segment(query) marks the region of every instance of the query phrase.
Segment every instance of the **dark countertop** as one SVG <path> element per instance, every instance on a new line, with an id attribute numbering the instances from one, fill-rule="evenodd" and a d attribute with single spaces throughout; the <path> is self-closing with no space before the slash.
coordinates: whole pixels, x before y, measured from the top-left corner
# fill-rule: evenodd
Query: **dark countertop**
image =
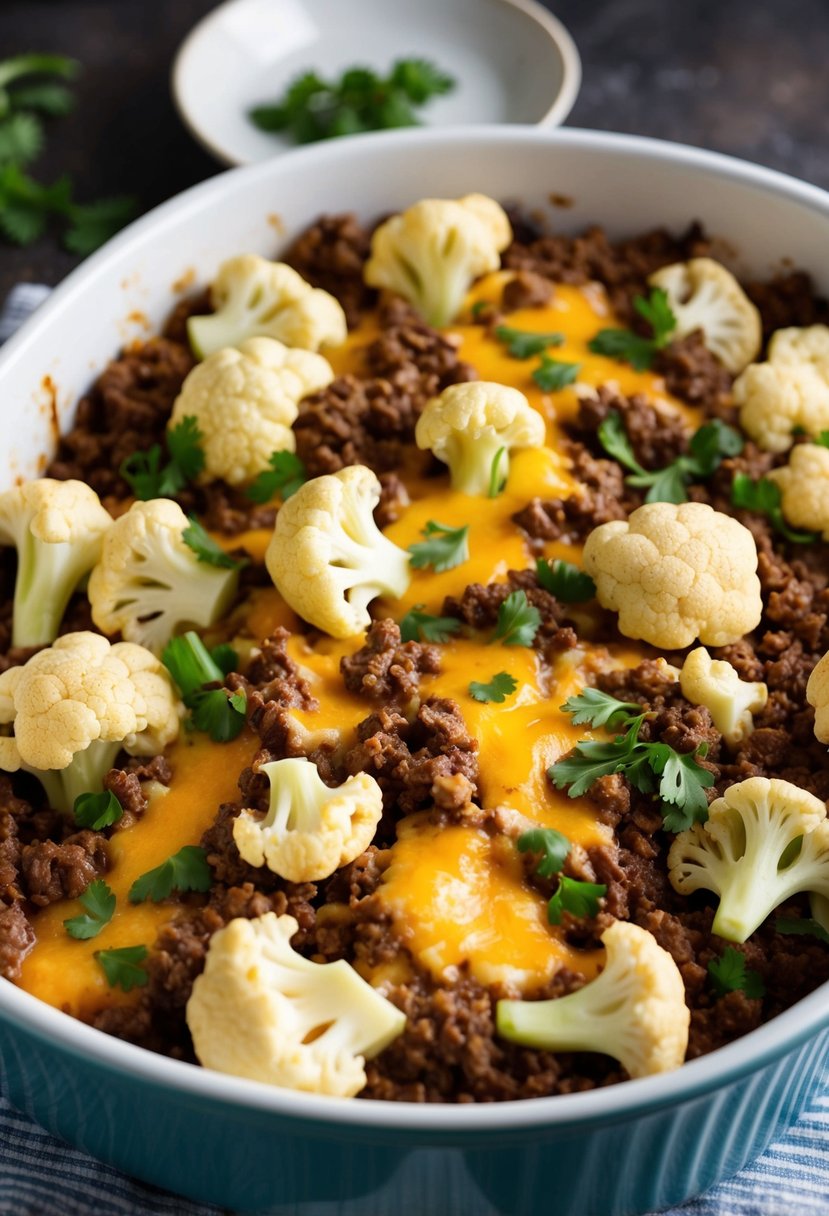
<path id="1" fill-rule="evenodd" d="M 784 170 L 829 188 L 829 72 L 829 4 L 824 0 L 706 0 L 684 5 L 668 0 L 546 0 L 574 35 L 583 59 L 584 85 L 567 125 L 641 133 L 717 149 Z M 194 142 L 175 113 L 169 93 L 169 69 L 175 51 L 188 29 L 214 5 L 213 0 L 4 0 L 0 8 L 0 44 L 3 56 L 34 49 L 69 53 L 84 64 L 75 113 L 57 121 L 46 151 L 33 170 L 44 181 L 68 172 L 75 180 L 79 202 L 123 192 L 138 196 L 143 211 L 220 169 Z M 50 237 L 23 251 L 0 244 L 0 300 L 19 279 L 57 283 L 77 261 Z"/>

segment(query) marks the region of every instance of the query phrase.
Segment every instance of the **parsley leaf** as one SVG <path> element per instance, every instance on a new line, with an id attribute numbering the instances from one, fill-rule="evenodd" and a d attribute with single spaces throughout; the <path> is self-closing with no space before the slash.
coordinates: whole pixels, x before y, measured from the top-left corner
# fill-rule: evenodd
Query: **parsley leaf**
<path id="1" fill-rule="evenodd" d="M 130 196 L 117 196 L 97 200 L 88 204 L 72 204 L 67 212 L 68 225 L 63 236 L 64 245 L 69 251 L 84 256 L 90 254 L 113 236 L 135 216 L 137 201 Z"/>
<path id="2" fill-rule="evenodd" d="M 0 163 L 26 164 L 37 157 L 43 147 L 44 135 L 41 123 L 33 114 L 18 113 L 11 115 L 0 123 Z"/>
<path id="3" fill-rule="evenodd" d="M 598 427 L 597 436 L 601 445 L 607 453 L 620 464 L 638 474 L 647 476 L 647 472 L 639 463 L 636 458 L 625 428 L 621 414 L 616 410 L 611 410 Z"/>
<path id="4" fill-rule="evenodd" d="M 734 476 L 731 495 L 732 504 L 736 507 L 764 515 L 768 518 L 774 529 L 790 542 L 804 544 L 814 543 L 818 538 L 818 533 L 793 530 L 786 522 L 782 512 L 780 488 L 774 481 L 764 478 L 754 481 L 747 474 L 739 473 Z"/>
<path id="5" fill-rule="evenodd" d="M 302 461 L 293 452 L 280 451 L 272 453 L 269 459 L 269 469 L 259 474 L 246 490 L 246 495 L 249 500 L 258 504 L 267 503 L 278 493 L 284 501 L 293 495 L 307 479 L 307 470 Z"/>
<path id="6" fill-rule="evenodd" d="M 200 444 L 203 436 L 194 417 L 186 415 L 181 422 L 167 432 L 166 441 L 170 459 L 162 466 L 162 455 L 160 446 L 156 444 L 146 451 L 133 453 L 122 461 L 119 472 L 137 498 L 145 501 L 159 497 L 173 497 L 203 470 L 205 458 Z"/>
<path id="7" fill-rule="evenodd" d="M 499 473 L 500 464 L 506 452 L 506 447 L 500 447 L 493 458 L 491 466 L 488 493 L 488 498 L 495 498 L 502 492 L 506 484 L 506 478 L 502 478 Z"/>
<path id="8" fill-rule="evenodd" d="M 120 986 L 125 992 L 130 992 L 133 988 L 147 986 L 148 976 L 144 963 L 148 955 L 148 949 L 144 944 L 116 949 L 95 951 L 94 957 L 102 968 L 110 987 Z"/>
<path id="9" fill-rule="evenodd" d="M 564 334 L 559 332 L 540 332 L 526 331 L 504 325 L 498 325 L 493 332 L 495 337 L 506 346 L 510 356 L 516 359 L 526 359 L 536 355 L 543 354 L 549 347 L 562 345 L 565 340 Z"/>
<path id="10" fill-rule="evenodd" d="M 238 568 L 247 564 L 246 559 L 236 559 L 215 542 L 194 515 L 188 515 L 189 525 L 182 533 L 182 538 L 184 542 L 195 554 L 199 562 L 220 568 L 231 569 Z"/>
<path id="11" fill-rule="evenodd" d="M 573 564 L 559 559 L 549 560 L 542 558 L 536 561 L 536 571 L 539 583 L 545 589 L 555 596 L 561 603 L 574 603 L 583 602 L 593 598 L 596 593 L 596 586 L 591 577 Z"/>
<path id="12" fill-rule="evenodd" d="M 335 81 L 326 81 L 314 72 L 306 72 L 293 81 L 281 97 L 274 102 L 256 106 L 248 112 L 249 119 L 262 130 L 270 132 L 288 132 L 298 144 L 367 131 L 418 125 L 415 107 L 421 107 L 434 97 L 450 92 L 455 86 L 456 80 L 428 61 L 418 58 L 406 58 L 395 62 L 388 76 L 384 77 L 367 68 L 355 67 L 348 69 Z"/>
<path id="13" fill-rule="evenodd" d="M 677 833 L 691 827 L 694 822 L 704 822 L 708 813 L 708 802 L 704 790 L 713 786 L 714 778 L 712 773 L 698 764 L 694 754 L 678 752 L 665 743 L 653 743 L 648 745 L 648 765 L 660 778 L 658 789 L 660 799 L 671 807 L 663 816 L 665 828 L 669 831 Z"/>
<path id="14" fill-rule="evenodd" d="M 810 918 L 784 917 L 777 917 L 775 924 L 775 928 L 778 933 L 785 934 L 811 935 L 829 945 L 829 933 L 821 926 L 817 920 Z"/>
<path id="15" fill-rule="evenodd" d="M 30 85 L 16 87 L 11 95 L 11 107 L 16 110 L 35 110 L 52 117 L 65 116 L 74 108 L 74 99 L 71 92 L 63 85 L 51 82 L 43 82 Z"/>
<path id="16" fill-rule="evenodd" d="M 185 484 L 194 480 L 205 468 L 205 456 L 201 444 L 203 437 L 195 417 L 191 415 L 185 415 L 178 424 L 167 431 L 166 442 L 171 461 Z"/>
<path id="17" fill-rule="evenodd" d="M 668 303 L 667 295 L 663 289 L 653 288 L 647 298 L 638 296 L 633 300 L 634 309 L 651 325 L 652 337 L 646 338 L 625 328 L 604 328 L 587 345 L 592 352 L 630 363 L 635 370 L 642 371 L 649 369 L 657 352 L 666 346 L 676 326 L 676 319 Z"/>
<path id="18" fill-rule="evenodd" d="M 647 488 L 645 502 L 661 502 L 682 503 L 687 501 L 687 487 L 692 481 L 705 480 L 718 468 L 724 456 L 739 454 L 744 443 L 738 432 L 718 419 L 705 424 L 696 431 L 689 443 L 689 453 L 676 458 L 672 463 L 660 470 L 646 470 L 637 461 L 625 429 L 622 417 L 618 411 L 611 411 L 598 428 L 598 438 L 606 452 L 632 472 L 626 479 L 626 484 L 639 488 Z"/>
<path id="19" fill-rule="evenodd" d="M 192 711 L 191 720 L 193 727 L 208 734 L 214 742 L 228 742 L 238 737 L 244 727 L 247 704 L 245 694 L 240 691 L 228 694 L 223 688 L 194 694 L 189 707 Z"/>
<path id="20" fill-rule="evenodd" d="M 452 569 L 469 559 L 468 539 L 469 525 L 455 528 L 430 520 L 421 531 L 426 540 L 409 545 L 410 563 L 413 569 L 421 569 L 431 567 L 438 573 Z"/>
<path id="21" fill-rule="evenodd" d="M 123 814 L 123 808 L 114 794 L 109 790 L 101 793 L 85 793 L 78 796 L 74 801 L 73 812 L 75 822 L 78 827 L 99 831 L 118 822 Z"/>
<path id="22" fill-rule="evenodd" d="M 594 917 L 599 911 L 599 901 L 607 892 L 606 884 L 596 884 L 570 878 L 561 874 L 558 888 L 548 903 L 548 920 L 550 924 L 559 925 L 565 911 L 576 917 Z"/>
<path id="23" fill-rule="evenodd" d="M 759 975 L 746 967 L 745 957 L 739 950 L 729 946 L 724 951 L 721 958 L 709 961 L 707 971 L 716 996 L 721 997 L 732 991 L 743 991 L 750 999 L 761 999 L 765 993 L 765 988 Z"/>
<path id="24" fill-rule="evenodd" d="M 193 891 L 208 891 L 212 883 L 212 874 L 203 848 L 196 846 L 185 846 L 159 866 L 139 877 L 132 885 L 129 892 L 129 902 L 139 903 L 149 899 L 155 903 L 165 899 L 175 890 L 180 892 Z"/>
<path id="25" fill-rule="evenodd" d="M 545 354 L 541 358 L 541 363 L 532 373 L 532 379 L 543 390 L 547 392 L 557 391 L 575 382 L 581 369 L 580 363 L 557 360 Z"/>
<path id="26" fill-rule="evenodd" d="M 416 604 L 400 621 L 401 640 L 405 642 L 418 641 L 426 641 L 436 643 L 444 643 L 460 630 L 461 623 L 457 618 L 431 615 L 425 612 L 423 604 Z"/>
<path id="27" fill-rule="evenodd" d="M 541 614 L 537 608 L 529 604 L 525 591 L 518 590 L 510 593 L 499 607 L 496 628 L 491 642 L 499 641 L 506 646 L 518 646 L 531 647 L 541 623 Z"/>
<path id="28" fill-rule="evenodd" d="M 539 828 L 524 832 L 518 838 L 516 843 L 519 851 L 539 854 L 540 858 L 535 867 L 536 873 L 542 877 L 550 877 L 560 872 L 572 846 L 568 838 L 553 828 Z"/>
<path id="29" fill-rule="evenodd" d="M 68 935 L 78 940 L 88 940 L 98 935 L 111 920 L 116 907 L 116 896 L 104 880 L 98 878 L 89 885 L 79 901 L 85 910 L 85 914 L 66 919 L 63 923 Z"/>
<path id="30" fill-rule="evenodd" d="M 469 694 L 475 700 L 482 703 L 503 703 L 508 696 L 515 692 L 518 686 L 518 682 L 511 674 L 502 671 L 493 676 L 488 683 L 472 681 L 469 685 Z"/>
<path id="31" fill-rule="evenodd" d="M 567 699 L 561 709 L 572 716 L 573 725 L 588 724 L 594 728 L 611 725 L 631 725 L 634 720 L 640 723 L 644 717 L 641 704 L 621 702 L 611 695 L 593 687 L 585 687 L 582 692 Z"/>
<path id="32" fill-rule="evenodd" d="M 191 726 L 208 733 L 215 742 L 227 742 L 237 737 L 245 725 L 246 699 L 242 692 L 230 693 L 222 687 L 209 688 L 210 685 L 222 685 L 226 672 L 217 660 L 226 661 L 229 657 L 225 648 L 218 648 L 219 654 L 214 658 L 194 630 L 171 640 L 162 653 L 162 661 L 179 690 L 186 707 L 191 710 Z"/>

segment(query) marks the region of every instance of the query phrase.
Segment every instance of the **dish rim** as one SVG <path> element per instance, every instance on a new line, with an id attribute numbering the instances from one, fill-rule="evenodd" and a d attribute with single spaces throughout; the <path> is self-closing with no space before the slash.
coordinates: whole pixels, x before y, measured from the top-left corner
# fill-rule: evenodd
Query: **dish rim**
<path id="1" fill-rule="evenodd" d="M 300 150 L 303 146 L 283 148 L 276 145 L 271 155 L 254 160 L 241 159 L 226 145 L 214 139 L 210 131 L 197 120 L 183 98 L 183 75 L 197 39 L 202 36 L 206 27 L 228 10 L 249 0 L 224 0 L 211 10 L 188 31 L 176 52 L 170 71 L 170 90 L 177 113 L 187 131 L 211 156 L 227 167 L 243 167 L 264 162 Z M 561 61 L 562 73 L 561 85 L 548 109 L 532 126 L 556 127 L 565 121 L 577 100 L 583 77 L 581 58 L 576 42 L 563 22 L 536 0 L 495 0 L 501 4 L 525 14 L 540 27 L 557 50 Z M 458 127 L 442 124 L 421 129 L 448 131 Z M 493 124 L 474 124 L 476 130 Z M 509 126 L 521 127 L 529 124 L 502 124 Z"/>
<path id="2" fill-rule="evenodd" d="M 358 1101 L 297 1092 L 229 1076 L 154 1053 L 98 1031 L 8 982 L 0 983 L 0 1024 L 15 1026 L 59 1050 L 103 1068 L 115 1070 L 137 1082 L 216 1103 L 365 1132 L 370 1131 L 466 1134 L 497 1131 L 500 1135 L 564 1125 L 572 1127 L 632 1118 L 689 1100 L 760 1070 L 827 1028 L 826 1005 L 829 982 L 754 1031 L 669 1073 L 585 1092 L 488 1104 L 421 1104 L 362 1099 Z M 572 145 L 622 159 L 630 154 L 687 168 L 697 166 L 718 176 L 780 196 L 819 212 L 829 221 L 829 192 L 782 173 L 719 153 L 640 136 L 535 126 L 473 125 L 375 133 L 352 137 L 362 144 L 392 145 L 404 142 L 428 154 L 429 144 L 482 142 L 494 148 L 511 144 Z M 233 182 L 234 187 L 273 173 L 276 160 L 266 160 L 222 173 L 188 189 L 142 216 L 74 271 L 0 351 L 0 374 L 38 342 L 77 294 L 134 244 L 140 246 L 152 233 L 162 237 L 166 220 L 207 206 Z M 334 141 L 299 149 L 295 154 L 312 166 L 349 155 L 350 141 Z"/>

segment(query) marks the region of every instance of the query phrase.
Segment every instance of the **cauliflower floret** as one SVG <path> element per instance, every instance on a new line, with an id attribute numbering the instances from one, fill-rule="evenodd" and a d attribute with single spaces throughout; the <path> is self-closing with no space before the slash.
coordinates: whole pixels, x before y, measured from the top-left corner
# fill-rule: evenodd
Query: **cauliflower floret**
<path id="1" fill-rule="evenodd" d="M 690 1016 L 681 975 L 671 955 L 658 944 L 649 932 L 631 923 L 616 920 L 600 937 L 607 951 L 606 964 L 599 977 L 577 991 L 557 999 L 534 1001 L 499 1000 L 496 1012 L 498 1033 L 504 1038 L 523 1045 L 550 1051 L 590 1051 L 609 1055 L 620 1062 L 633 1079 L 675 1069 L 683 1063 L 687 1047 Z"/>
<path id="2" fill-rule="evenodd" d="M 715 726 L 733 748 L 745 739 L 754 731 L 753 715 L 763 709 L 769 697 L 766 684 L 743 681 L 730 663 L 723 660 L 713 660 L 705 647 L 698 647 L 688 654 L 681 669 L 680 682 L 683 696 L 694 705 L 701 705 L 709 710 Z"/>
<path id="3" fill-rule="evenodd" d="M 813 892 L 829 896 L 829 825 L 824 802 L 802 789 L 784 780 L 753 777 L 729 787 L 723 796 L 710 804 L 708 821 L 678 834 L 668 853 L 669 880 L 677 891 L 685 895 L 701 889 L 710 890 L 721 897 L 711 930 L 729 941 L 744 942 L 776 907 L 798 892 Z"/>
<path id="4" fill-rule="evenodd" d="M 490 491 L 495 457 L 501 453 L 495 472 L 498 481 L 508 476 L 510 450 L 544 445 L 545 426 L 541 415 L 530 406 L 524 394 L 513 388 L 494 383 L 473 381 L 449 386 L 437 397 L 429 401 L 417 422 L 415 436 L 419 449 L 430 449 L 437 458 L 449 465 L 453 489 L 471 495 L 487 495 Z"/>
<path id="5" fill-rule="evenodd" d="M 337 638 L 351 637 L 370 626 L 368 603 L 379 595 L 397 598 L 404 594 L 410 582 L 409 556 L 385 537 L 375 525 L 372 513 L 380 498 L 380 484 L 373 472 L 364 466 L 352 466 L 307 482 L 281 506 L 265 561 L 272 580 L 287 603 L 309 623 Z"/>
<path id="6" fill-rule="evenodd" d="M 331 383 L 333 371 L 325 358 L 309 351 L 292 349 L 271 338 L 259 337 L 240 342 L 238 348 L 228 347 L 210 355 L 189 373 L 173 406 L 168 430 L 190 417 L 194 418 L 200 431 L 205 463 L 200 482 L 220 478 L 232 485 L 245 484 L 267 469 L 272 452 L 296 450 L 292 425 L 298 414 L 298 402 L 305 396 Z"/>
<path id="7" fill-rule="evenodd" d="M 291 882 L 313 882 L 326 878 L 361 854 L 371 841 L 383 810 L 382 792 L 376 781 L 364 772 L 351 777 L 341 786 L 334 790 L 323 783 L 313 762 L 305 758 L 289 758 L 264 764 L 257 770 L 267 775 L 271 789 L 268 814 L 262 820 L 249 810 L 243 810 L 233 823 L 233 837 L 242 859 L 254 866 L 267 865 L 269 869 Z"/>
<path id="8" fill-rule="evenodd" d="M 633 512 L 627 521 L 613 521 L 599 526 L 588 536 L 583 555 L 583 568 L 595 581 L 601 606 L 619 613 L 618 629 L 627 637 L 641 639 L 665 650 L 685 648 L 698 638 L 707 645 L 722 646 L 736 641 L 759 624 L 762 611 L 756 546 L 750 531 L 737 521 L 704 504 L 659 502 L 644 505 Z"/>
<path id="9" fill-rule="evenodd" d="M 805 328 L 789 328 L 776 331 L 768 346 L 768 362 L 750 364 L 734 383 L 734 401 L 740 408 L 740 425 L 762 449 L 775 453 L 785 451 L 792 446 L 794 428 L 800 428 L 815 437 L 824 429 L 829 429 L 829 327 L 821 324 Z"/>
<path id="10" fill-rule="evenodd" d="M 211 287 L 211 298 L 215 309 L 214 314 L 190 317 L 187 324 L 189 341 L 196 358 L 203 358 L 228 346 L 237 346 L 256 335 L 270 337 L 290 346 L 316 352 L 323 345 L 337 346 L 345 341 L 347 330 L 345 315 L 339 302 L 325 290 L 311 287 L 291 266 L 248 254 L 229 259 L 221 265 Z"/>
<path id="11" fill-rule="evenodd" d="M 14 730 L 0 738 L 0 769 L 9 773 L 22 769 L 35 775 L 42 784 L 53 808 L 69 813 L 79 793 L 102 791 L 104 777 L 122 748 L 132 755 L 156 755 L 178 737 L 182 709 L 165 668 L 150 651 L 128 642 L 113 644 L 94 632 L 80 632 L 61 636 L 52 646 L 31 657 L 25 665 L 13 667 L 0 674 L 0 724 Z"/>
<path id="12" fill-rule="evenodd" d="M 815 710 L 814 732 L 817 739 L 821 742 L 829 744 L 829 653 L 826 653 L 817 663 L 810 674 L 806 689 L 806 696 L 809 703 Z"/>
<path id="13" fill-rule="evenodd" d="M 203 974 L 196 979 L 185 1012 L 197 1057 L 205 1067 L 224 1073 L 298 1090 L 344 1097 L 355 1096 L 366 1084 L 364 1060 L 375 1056 L 404 1030 L 407 1017 L 367 983 L 343 960 L 327 964 L 313 963 L 295 952 L 289 943 L 299 926 L 293 917 L 270 912 L 256 919 L 234 919 L 211 938 Z"/>
<path id="14" fill-rule="evenodd" d="M 784 517 L 792 527 L 807 530 L 821 532 L 824 540 L 829 540 L 829 449 L 820 445 L 803 443 L 793 448 L 787 465 L 771 470 L 767 475 L 768 479 L 777 482 L 781 493 L 781 505 Z"/>
<path id="15" fill-rule="evenodd" d="M 206 627 L 216 622 L 227 611 L 238 586 L 238 568 L 222 569 L 200 561 L 182 538 L 189 521 L 178 504 L 166 499 L 135 502 L 128 512 L 114 522 L 104 538 L 102 554 L 89 579 L 88 593 L 94 624 L 106 634 L 121 633 L 125 639 L 159 654 L 172 636 L 185 625 Z"/>
<path id="16" fill-rule="evenodd" d="M 501 251 L 511 242 L 512 234 L 508 218 L 498 203 L 484 195 L 472 194 L 457 200 L 425 199 L 383 223 L 373 233 L 370 257 L 365 266 L 364 279 L 369 286 L 391 290 L 407 299 L 431 326 L 448 325 L 458 314 L 472 282 L 478 277 L 499 268 Z"/>
<path id="17" fill-rule="evenodd" d="M 762 325 L 759 312 L 745 294 L 735 277 L 720 263 L 710 258 L 702 257 L 660 268 L 648 278 L 649 285 L 665 291 L 676 322 L 671 339 L 681 339 L 698 329 L 702 330 L 706 346 L 731 373 L 738 374 L 759 354 L 762 340 Z"/>
<path id="18" fill-rule="evenodd" d="M 15 589 L 12 644 L 23 648 L 50 644 L 57 635 L 68 601 L 78 585 L 98 560 L 104 535 L 113 522 L 94 491 L 85 483 L 75 480 L 61 481 L 44 478 L 29 482 L 0 494 L 0 544 L 16 546 L 18 559 Z"/>

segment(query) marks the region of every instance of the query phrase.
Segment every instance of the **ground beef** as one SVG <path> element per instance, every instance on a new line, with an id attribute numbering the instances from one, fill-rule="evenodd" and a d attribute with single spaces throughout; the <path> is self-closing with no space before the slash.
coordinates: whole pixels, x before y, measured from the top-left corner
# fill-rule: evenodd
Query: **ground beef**
<path id="1" fill-rule="evenodd" d="M 13 981 L 19 979 L 23 962 L 35 943 L 35 933 L 20 903 L 15 902 L 7 906 L 0 905 L 0 977 Z"/>
<path id="2" fill-rule="evenodd" d="M 596 527 L 603 523 L 618 519 L 625 519 L 642 501 L 641 496 L 625 485 L 623 470 L 617 462 L 594 457 L 582 444 L 571 444 L 572 474 L 580 483 L 580 491 L 567 499 L 556 498 L 547 500 L 534 498 L 520 511 L 513 514 L 513 520 L 533 540 L 541 541 L 560 540 L 570 543 L 583 542 Z"/>
<path id="3" fill-rule="evenodd" d="M 207 529 L 232 537 L 253 529 L 272 529 L 276 518 L 276 508 L 268 504 L 256 506 L 248 499 L 243 488 L 230 486 L 222 481 L 214 481 L 203 487 L 187 487 L 176 496 L 186 512 L 198 514 Z"/>
<path id="4" fill-rule="evenodd" d="M 51 840 L 29 844 L 23 848 L 21 858 L 21 871 L 29 900 L 37 906 L 44 906 L 62 899 L 73 899 L 83 894 L 90 882 L 104 873 L 107 867 L 106 845 L 103 836 L 97 832 L 83 830 L 68 836 L 60 845 Z"/>
<path id="5" fill-rule="evenodd" d="M 318 703 L 298 666 L 287 653 L 287 644 L 291 634 L 288 630 L 279 626 L 272 635 L 261 642 L 248 668 L 244 683 L 249 695 L 249 719 L 260 705 L 275 703 L 287 708 L 293 707 L 308 710 L 318 709 Z M 240 686 L 242 682 L 237 678 L 228 681 L 228 687 Z"/>
<path id="6" fill-rule="evenodd" d="M 281 254 L 281 260 L 296 269 L 305 280 L 315 287 L 324 289 L 337 298 L 345 311 L 349 328 L 354 328 L 359 321 L 360 313 L 373 305 L 376 293 L 363 282 L 363 270 L 370 251 L 370 231 L 362 226 L 352 213 L 335 215 L 324 215 L 302 232 Z"/>
<path id="7" fill-rule="evenodd" d="M 113 793 L 123 809 L 123 814 L 116 824 L 119 831 L 132 826 L 146 811 L 148 804 L 147 798 L 142 788 L 142 782 L 153 781 L 168 786 L 172 778 L 172 768 L 163 754 L 149 759 L 138 757 L 127 759 L 123 767 L 113 768 L 107 773 L 103 783 L 104 789 Z"/>
<path id="8" fill-rule="evenodd" d="M 421 673 L 434 674 L 440 671 L 440 647 L 412 641 L 402 644 L 399 627 L 392 619 L 374 621 L 367 632 L 365 644 L 352 655 L 341 658 L 340 668 L 346 688 L 351 693 L 389 705 L 409 705 L 417 695 Z"/>
<path id="9" fill-rule="evenodd" d="M 538 610 L 541 620 L 533 642 L 534 647 L 549 657 L 576 644 L 577 639 L 567 607 L 539 585 L 535 570 L 509 570 L 504 581 L 485 585 L 473 584 L 466 587 L 460 597 L 447 596 L 443 602 L 442 614 L 461 620 L 468 627 L 478 630 L 488 630 L 496 627 L 500 607 L 512 592 L 522 589 L 529 604 Z"/>
<path id="10" fill-rule="evenodd" d="M 130 496 L 131 490 L 118 471 L 123 460 L 134 452 L 146 450 L 154 444 L 163 442 L 167 422 L 185 377 L 195 364 L 189 348 L 162 337 L 129 347 L 106 367 L 88 394 L 80 400 L 73 427 L 61 438 L 56 455 L 45 475 L 59 479 L 75 478 L 86 481 L 104 499 L 108 497 L 118 501 Z"/>
<path id="11" fill-rule="evenodd" d="M 16 820 L 12 814 L 5 810 L 0 810 L 0 904 L 10 904 L 23 898 L 19 880 L 19 875 L 21 856 L 21 847 Z"/>
<path id="12" fill-rule="evenodd" d="M 669 411 L 655 406 L 642 393 L 627 397 L 606 386 L 601 386 L 594 395 L 582 397 L 579 402 L 577 417 L 571 429 L 579 439 L 588 441 L 597 455 L 603 458 L 605 454 L 597 437 L 598 428 L 612 412 L 618 414 L 637 461 L 646 469 L 660 469 L 671 463 L 687 450 L 687 427 L 682 419 Z"/>
<path id="13" fill-rule="evenodd" d="M 746 292 L 760 311 L 765 343 L 775 330 L 787 327 L 829 323 L 829 304 L 826 299 L 815 295 L 813 282 L 810 276 L 801 270 L 782 272 L 767 282 L 751 282 L 746 285 Z"/>
<path id="14" fill-rule="evenodd" d="M 379 501 L 373 512 L 373 516 L 378 528 L 383 529 L 398 519 L 404 510 L 410 503 L 408 491 L 403 481 L 394 472 L 386 472 L 379 475 L 379 479 L 381 486 L 381 492 Z"/>
<path id="15" fill-rule="evenodd" d="M 654 364 L 654 370 L 664 376 L 666 387 L 670 393 L 691 405 L 702 407 L 708 415 L 718 416 L 731 410 L 730 397 L 733 377 L 705 345 L 701 331 L 696 331 L 686 337 L 673 342 L 667 348 L 658 352 Z"/>
<path id="16" fill-rule="evenodd" d="M 553 288 L 549 279 L 530 271 L 520 270 L 504 286 L 502 294 L 502 306 L 505 312 L 510 312 L 528 308 L 541 307 L 549 303 L 553 293 Z"/>

